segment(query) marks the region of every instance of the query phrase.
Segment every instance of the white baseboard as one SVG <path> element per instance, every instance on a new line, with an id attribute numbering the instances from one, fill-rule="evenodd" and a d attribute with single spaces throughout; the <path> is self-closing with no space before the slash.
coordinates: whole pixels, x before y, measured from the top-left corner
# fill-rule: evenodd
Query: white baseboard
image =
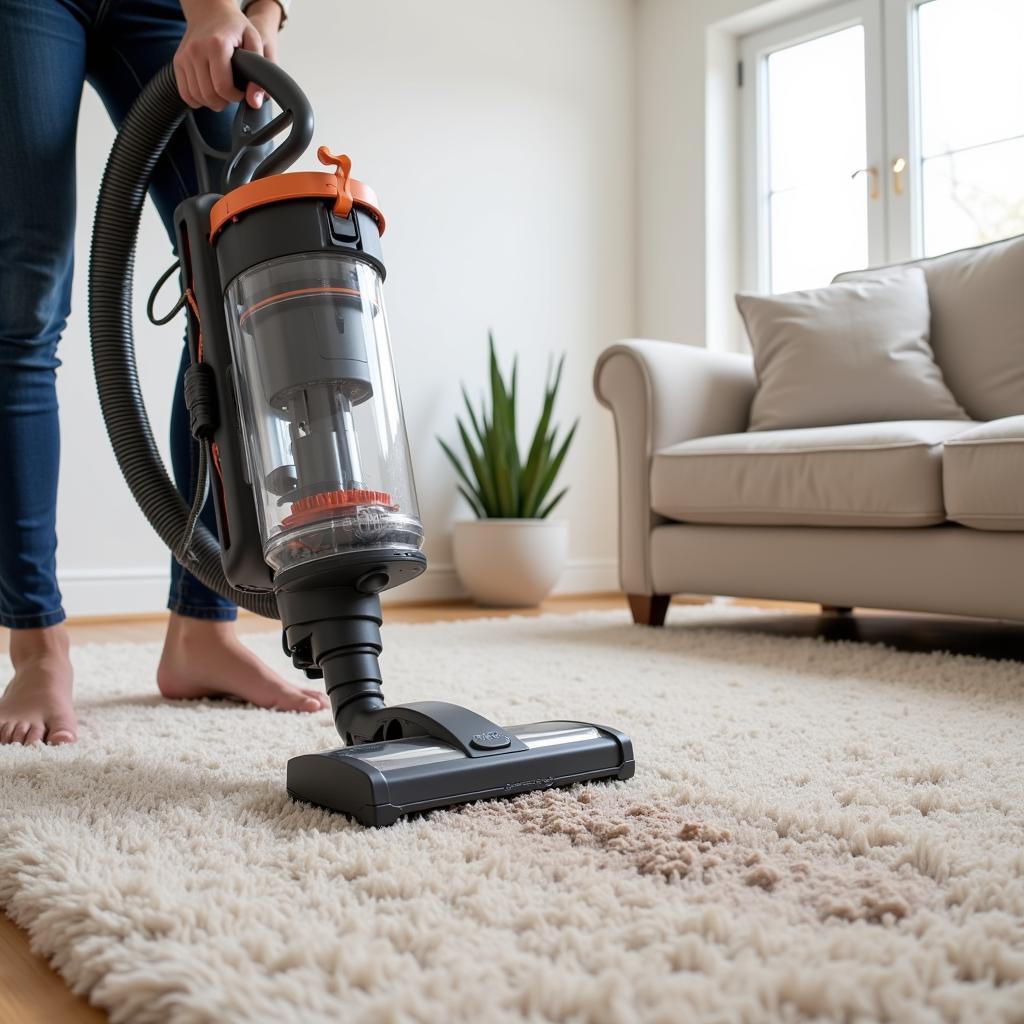
<path id="1" fill-rule="evenodd" d="M 167 567 L 145 567 L 136 569 L 97 569 L 67 570 L 58 574 L 67 615 L 77 617 L 87 617 L 160 612 L 166 608 L 169 573 Z M 422 576 L 398 590 L 384 593 L 383 601 L 434 601 L 463 599 L 468 595 L 459 581 L 453 565 L 440 563 L 429 566 Z M 618 589 L 618 567 L 615 559 L 575 559 L 568 563 L 555 590 L 555 594 L 565 594 L 612 591 Z"/>
<path id="2" fill-rule="evenodd" d="M 431 564 L 423 575 L 396 591 L 386 592 L 382 597 L 385 603 L 392 601 L 406 602 L 413 601 L 457 600 L 467 598 L 467 592 L 459 580 L 454 567 L 451 563 Z M 618 565 L 616 559 L 575 559 L 568 562 L 554 590 L 555 594 L 590 593 L 618 590 Z"/>
<path id="3" fill-rule="evenodd" d="M 166 609 L 169 583 L 169 566 L 153 566 L 134 569 L 91 569 L 62 571 L 57 574 L 66 613 L 73 618 L 158 612 Z"/>
<path id="4" fill-rule="evenodd" d="M 606 593 L 620 590 L 618 561 L 614 557 L 605 559 L 578 559 L 569 561 L 558 585 L 555 589 L 556 594 Z"/>

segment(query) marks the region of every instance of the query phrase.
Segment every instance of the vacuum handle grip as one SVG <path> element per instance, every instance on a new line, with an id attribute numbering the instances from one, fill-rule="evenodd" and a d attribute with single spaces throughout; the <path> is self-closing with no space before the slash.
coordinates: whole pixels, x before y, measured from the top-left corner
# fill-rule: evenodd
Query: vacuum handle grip
<path id="1" fill-rule="evenodd" d="M 231 187 L 287 169 L 302 155 L 312 139 L 314 128 L 314 118 L 312 106 L 301 88 L 280 66 L 251 51 L 237 49 L 232 58 L 232 68 L 236 85 L 243 93 L 250 82 L 258 85 L 280 107 L 280 113 L 267 122 L 265 113 L 260 117 L 260 111 L 253 111 L 243 100 L 235 121 L 231 164 L 227 173 Z M 233 169 L 248 162 L 240 159 L 246 151 L 263 145 L 285 128 L 290 129 L 287 137 L 256 165 L 255 169 L 243 175 L 245 181 L 239 181 Z"/>

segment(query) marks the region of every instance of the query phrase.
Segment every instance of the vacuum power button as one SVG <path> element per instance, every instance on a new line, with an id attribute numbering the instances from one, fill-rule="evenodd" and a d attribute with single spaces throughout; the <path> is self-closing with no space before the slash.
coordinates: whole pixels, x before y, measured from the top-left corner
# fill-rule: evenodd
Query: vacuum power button
<path id="1" fill-rule="evenodd" d="M 470 743 L 475 749 L 485 750 L 500 749 L 508 746 L 512 743 L 510 736 L 498 730 L 492 730 L 487 732 L 477 734 L 472 737 Z"/>

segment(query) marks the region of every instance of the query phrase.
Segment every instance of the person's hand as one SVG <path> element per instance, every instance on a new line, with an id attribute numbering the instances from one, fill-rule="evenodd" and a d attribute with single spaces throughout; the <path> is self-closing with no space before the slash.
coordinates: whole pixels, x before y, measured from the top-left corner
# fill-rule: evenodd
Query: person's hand
<path id="1" fill-rule="evenodd" d="M 187 28 L 173 62 L 179 94 L 191 108 L 208 107 L 217 111 L 223 110 L 228 104 L 241 101 L 244 95 L 234 86 L 231 63 L 234 51 L 240 48 L 261 54 L 271 60 L 276 59 L 277 35 L 280 27 L 281 7 L 273 0 L 259 0 L 249 5 L 246 15 L 241 12 L 235 0 L 181 0 L 187 23 Z M 263 103 L 264 92 L 251 82 L 245 97 L 250 106 L 257 108 Z"/>

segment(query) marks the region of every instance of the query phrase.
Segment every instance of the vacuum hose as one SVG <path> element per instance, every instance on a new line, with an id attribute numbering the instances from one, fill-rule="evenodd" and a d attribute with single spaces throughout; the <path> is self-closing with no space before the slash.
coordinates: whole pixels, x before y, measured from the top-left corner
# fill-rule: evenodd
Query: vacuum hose
<path id="1" fill-rule="evenodd" d="M 188 109 L 179 95 L 172 66 L 166 66 L 150 81 L 129 111 L 114 144 L 105 171 L 96 210 L 89 269 L 89 318 L 94 369 L 104 421 L 118 464 L 139 507 L 167 547 L 175 552 L 187 530 L 190 509 L 169 477 L 155 443 L 141 391 L 136 362 L 132 310 L 134 258 L 141 214 L 153 170 Z M 211 589 L 248 610 L 272 619 L 279 616 L 273 593 L 240 591 L 229 584 L 223 573 L 219 541 L 199 522 L 190 547 L 192 558 L 185 563 L 186 568 Z"/>

